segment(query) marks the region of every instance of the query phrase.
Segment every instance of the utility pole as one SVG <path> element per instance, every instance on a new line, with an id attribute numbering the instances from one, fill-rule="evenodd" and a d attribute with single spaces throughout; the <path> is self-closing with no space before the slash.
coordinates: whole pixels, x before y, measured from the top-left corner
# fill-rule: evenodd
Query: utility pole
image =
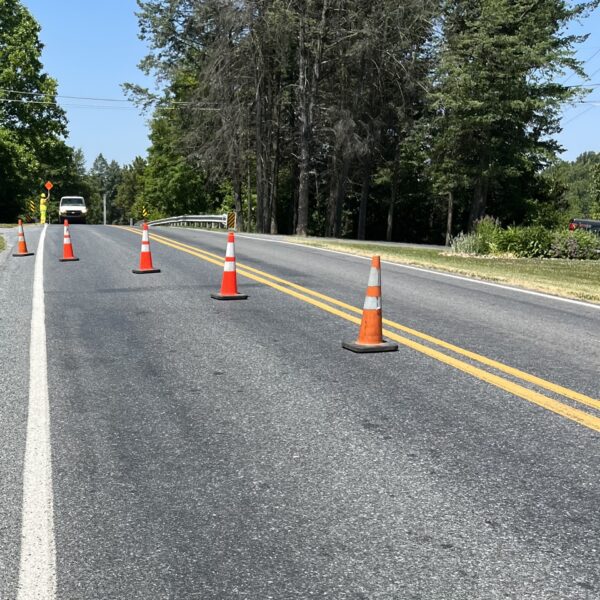
<path id="1" fill-rule="evenodd" d="M 107 223 L 106 203 L 106 197 L 107 195 L 105 191 L 103 194 L 103 224 L 106 225 Z"/>

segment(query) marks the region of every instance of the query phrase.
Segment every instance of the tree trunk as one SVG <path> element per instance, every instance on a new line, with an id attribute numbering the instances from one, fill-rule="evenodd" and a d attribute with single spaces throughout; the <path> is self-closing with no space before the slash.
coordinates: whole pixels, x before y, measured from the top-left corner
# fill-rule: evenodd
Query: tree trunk
<path id="1" fill-rule="evenodd" d="M 487 202 L 487 181 L 484 177 L 480 177 L 476 182 L 473 194 L 473 198 L 470 210 L 468 226 L 469 231 L 473 231 L 474 223 L 483 217 L 485 213 Z"/>
<path id="2" fill-rule="evenodd" d="M 393 225 L 395 206 L 396 202 L 397 188 L 397 181 L 395 171 L 392 175 L 391 190 L 391 197 L 389 206 L 388 211 L 387 220 L 386 241 L 391 242 L 393 234 Z"/>
<path id="3" fill-rule="evenodd" d="M 233 185 L 234 207 L 236 218 L 236 226 L 239 231 L 244 231 L 244 223 L 242 199 L 242 181 L 239 164 L 236 164 L 233 173 Z"/>
<path id="4" fill-rule="evenodd" d="M 280 157 L 280 140 L 279 125 L 274 138 L 273 167 L 271 177 L 270 218 L 269 229 L 271 234 L 278 234 L 277 213 L 278 181 Z"/>
<path id="5" fill-rule="evenodd" d="M 292 232 L 295 233 L 297 229 L 298 206 L 299 202 L 299 185 L 297 185 L 299 181 L 299 173 L 298 164 L 295 162 L 293 162 L 292 167 L 292 180 L 294 183 L 291 190 L 291 201 L 293 209 L 292 212 Z"/>
<path id="6" fill-rule="evenodd" d="M 350 160 L 348 156 L 339 157 L 337 154 L 334 158 L 332 169 L 332 177 L 328 202 L 327 223 L 326 235 L 331 237 L 340 237 L 341 225 L 341 220 L 347 184 L 350 165 Z"/>
<path id="7" fill-rule="evenodd" d="M 259 234 L 263 232 L 263 213 L 265 172 L 264 163 L 263 118 L 263 103 L 262 84 L 259 79 L 256 90 L 256 230 Z"/>
<path id="8" fill-rule="evenodd" d="M 251 232 L 252 224 L 252 195 L 251 176 L 250 161 L 248 161 L 247 168 L 247 230 Z"/>
<path id="9" fill-rule="evenodd" d="M 298 89 L 299 99 L 300 145 L 298 209 L 297 215 L 296 235 L 307 236 L 308 226 L 309 198 L 310 139 L 310 131 L 311 125 L 310 121 L 308 68 L 308 50 L 307 46 L 304 15 L 302 14 L 300 23 L 299 46 L 299 80 Z"/>
<path id="10" fill-rule="evenodd" d="M 336 200 L 336 210 L 333 234 L 335 238 L 341 237 L 342 217 L 344 202 L 345 201 L 348 178 L 350 167 L 350 159 L 347 155 L 343 161 L 342 170 L 338 184 Z"/>
<path id="11" fill-rule="evenodd" d="M 299 39 L 299 71 L 298 88 L 300 132 L 299 189 L 298 210 L 296 234 L 304 236 L 308 235 L 309 196 L 310 150 L 312 144 L 313 122 L 313 114 L 316 101 L 320 74 L 327 13 L 329 0 L 323 0 L 319 26 L 316 32 L 315 39 L 307 40 L 306 8 L 301 9 L 300 16 Z M 315 49 L 311 57 L 311 48 Z"/>
<path id="12" fill-rule="evenodd" d="M 371 170 L 370 161 L 367 161 L 364 169 L 362 181 L 359 211 L 358 232 L 357 239 L 362 240 L 366 239 L 366 225 L 368 202 L 371 185 Z"/>
<path id="13" fill-rule="evenodd" d="M 468 225 L 469 231 L 472 231 L 476 221 L 482 218 L 485 214 L 487 203 L 487 199 L 489 183 L 489 174 L 485 172 L 489 165 L 486 157 L 481 157 L 479 166 L 480 174 L 476 181 L 473 193 L 473 198 L 470 210 Z"/>
<path id="14" fill-rule="evenodd" d="M 447 223 L 445 244 L 448 248 L 450 246 L 452 237 L 453 208 L 454 203 L 453 196 L 453 192 L 449 190 L 448 194 L 447 217 Z"/>

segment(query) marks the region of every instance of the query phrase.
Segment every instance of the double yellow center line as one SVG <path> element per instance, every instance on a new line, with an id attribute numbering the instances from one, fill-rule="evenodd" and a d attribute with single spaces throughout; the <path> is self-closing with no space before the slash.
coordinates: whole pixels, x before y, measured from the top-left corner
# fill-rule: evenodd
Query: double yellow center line
<path id="1" fill-rule="evenodd" d="M 596 411 L 600 411 L 600 401 L 565 387 L 556 384 L 418 331 L 384 318 L 384 325 L 393 329 L 384 329 L 383 333 L 385 337 L 459 370 L 519 397 L 587 427 L 600 433 L 600 417 L 574 407 L 483 369 L 473 364 L 477 363 L 575 402 L 588 407 Z M 237 274 L 270 287 L 336 316 L 359 325 L 360 321 L 361 309 L 326 295 L 241 263 L 236 262 Z M 152 240 L 219 266 L 223 265 L 223 257 L 191 245 L 180 242 L 152 232 Z M 468 359 L 473 362 L 466 362 L 399 334 L 398 331 Z M 139 230 L 128 228 L 129 231 L 140 234 Z"/>

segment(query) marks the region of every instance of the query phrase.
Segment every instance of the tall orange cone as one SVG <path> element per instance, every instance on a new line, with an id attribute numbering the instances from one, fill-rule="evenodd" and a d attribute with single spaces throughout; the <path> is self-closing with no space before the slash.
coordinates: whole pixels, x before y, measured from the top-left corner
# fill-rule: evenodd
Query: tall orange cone
<path id="1" fill-rule="evenodd" d="M 63 258 L 58 260 L 62 262 L 73 261 L 78 261 L 79 259 L 74 256 L 70 235 L 69 230 L 69 225 L 68 220 L 65 219 L 64 222 L 63 245 Z"/>
<path id="2" fill-rule="evenodd" d="M 13 253 L 13 256 L 18 257 L 26 256 L 30 256 L 34 254 L 34 253 L 28 251 L 25 239 L 23 227 L 21 218 L 18 221 L 18 229 L 17 233 L 18 237 L 18 248 L 17 252 Z"/>
<path id="3" fill-rule="evenodd" d="M 210 297 L 220 300 L 237 300 L 248 299 L 247 295 L 239 293 L 237 288 L 236 265 L 235 259 L 234 236 L 234 232 L 229 232 L 226 252 L 222 282 L 220 293 L 212 293 Z"/>
<path id="4" fill-rule="evenodd" d="M 143 224 L 142 240 L 140 258 L 140 265 L 139 269 L 133 269 L 132 272 L 136 274 L 159 273 L 161 269 L 156 269 L 153 267 L 149 240 L 148 225 L 145 221 Z"/>
<path id="5" fill-rule="evenodd" d="M 381 284 L 381 268 L 379 256 L 372 256 L 371 266 L 364 304 L 361 324 L 356 342 L 343 342 L 341 347 L 359 353 L 386 352 L 398 350 L 398 345 L 394 343 L 385 341 L 382 336 Z"/>

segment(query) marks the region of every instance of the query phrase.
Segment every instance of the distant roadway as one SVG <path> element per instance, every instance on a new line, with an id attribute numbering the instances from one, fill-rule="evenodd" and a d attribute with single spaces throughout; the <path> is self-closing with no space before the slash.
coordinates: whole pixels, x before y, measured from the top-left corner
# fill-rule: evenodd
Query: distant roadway
<path id="1" fill-rule="evenodd" d="M 369 269 L 367 259 L 242 233 L 236 237 L 238 284 L 248 300 L 222 303 L 209 297 L 220 288 L 226 239 L 224 232 L 171 228 L 151 229 L 152 258 L 160 274 L 136 275 L 141 241 L 140 232 L 126 227 L 70 226 L 76 262 L 62 264 L 62 226 L 26 227 L 27 242 L 35 257 L 13 258 L 14 230 L 7 234 L 8 247 L 0 261 L 0 599 L 235 599 L 434 600 L 510 598 L 555 600 L 600 598 L 600 308 L 386 263 L 382 264 L 384 336 L 399 343 L 398 353 L 358 355 L 342 349 L 341 341 L 356 339 Z"/>

